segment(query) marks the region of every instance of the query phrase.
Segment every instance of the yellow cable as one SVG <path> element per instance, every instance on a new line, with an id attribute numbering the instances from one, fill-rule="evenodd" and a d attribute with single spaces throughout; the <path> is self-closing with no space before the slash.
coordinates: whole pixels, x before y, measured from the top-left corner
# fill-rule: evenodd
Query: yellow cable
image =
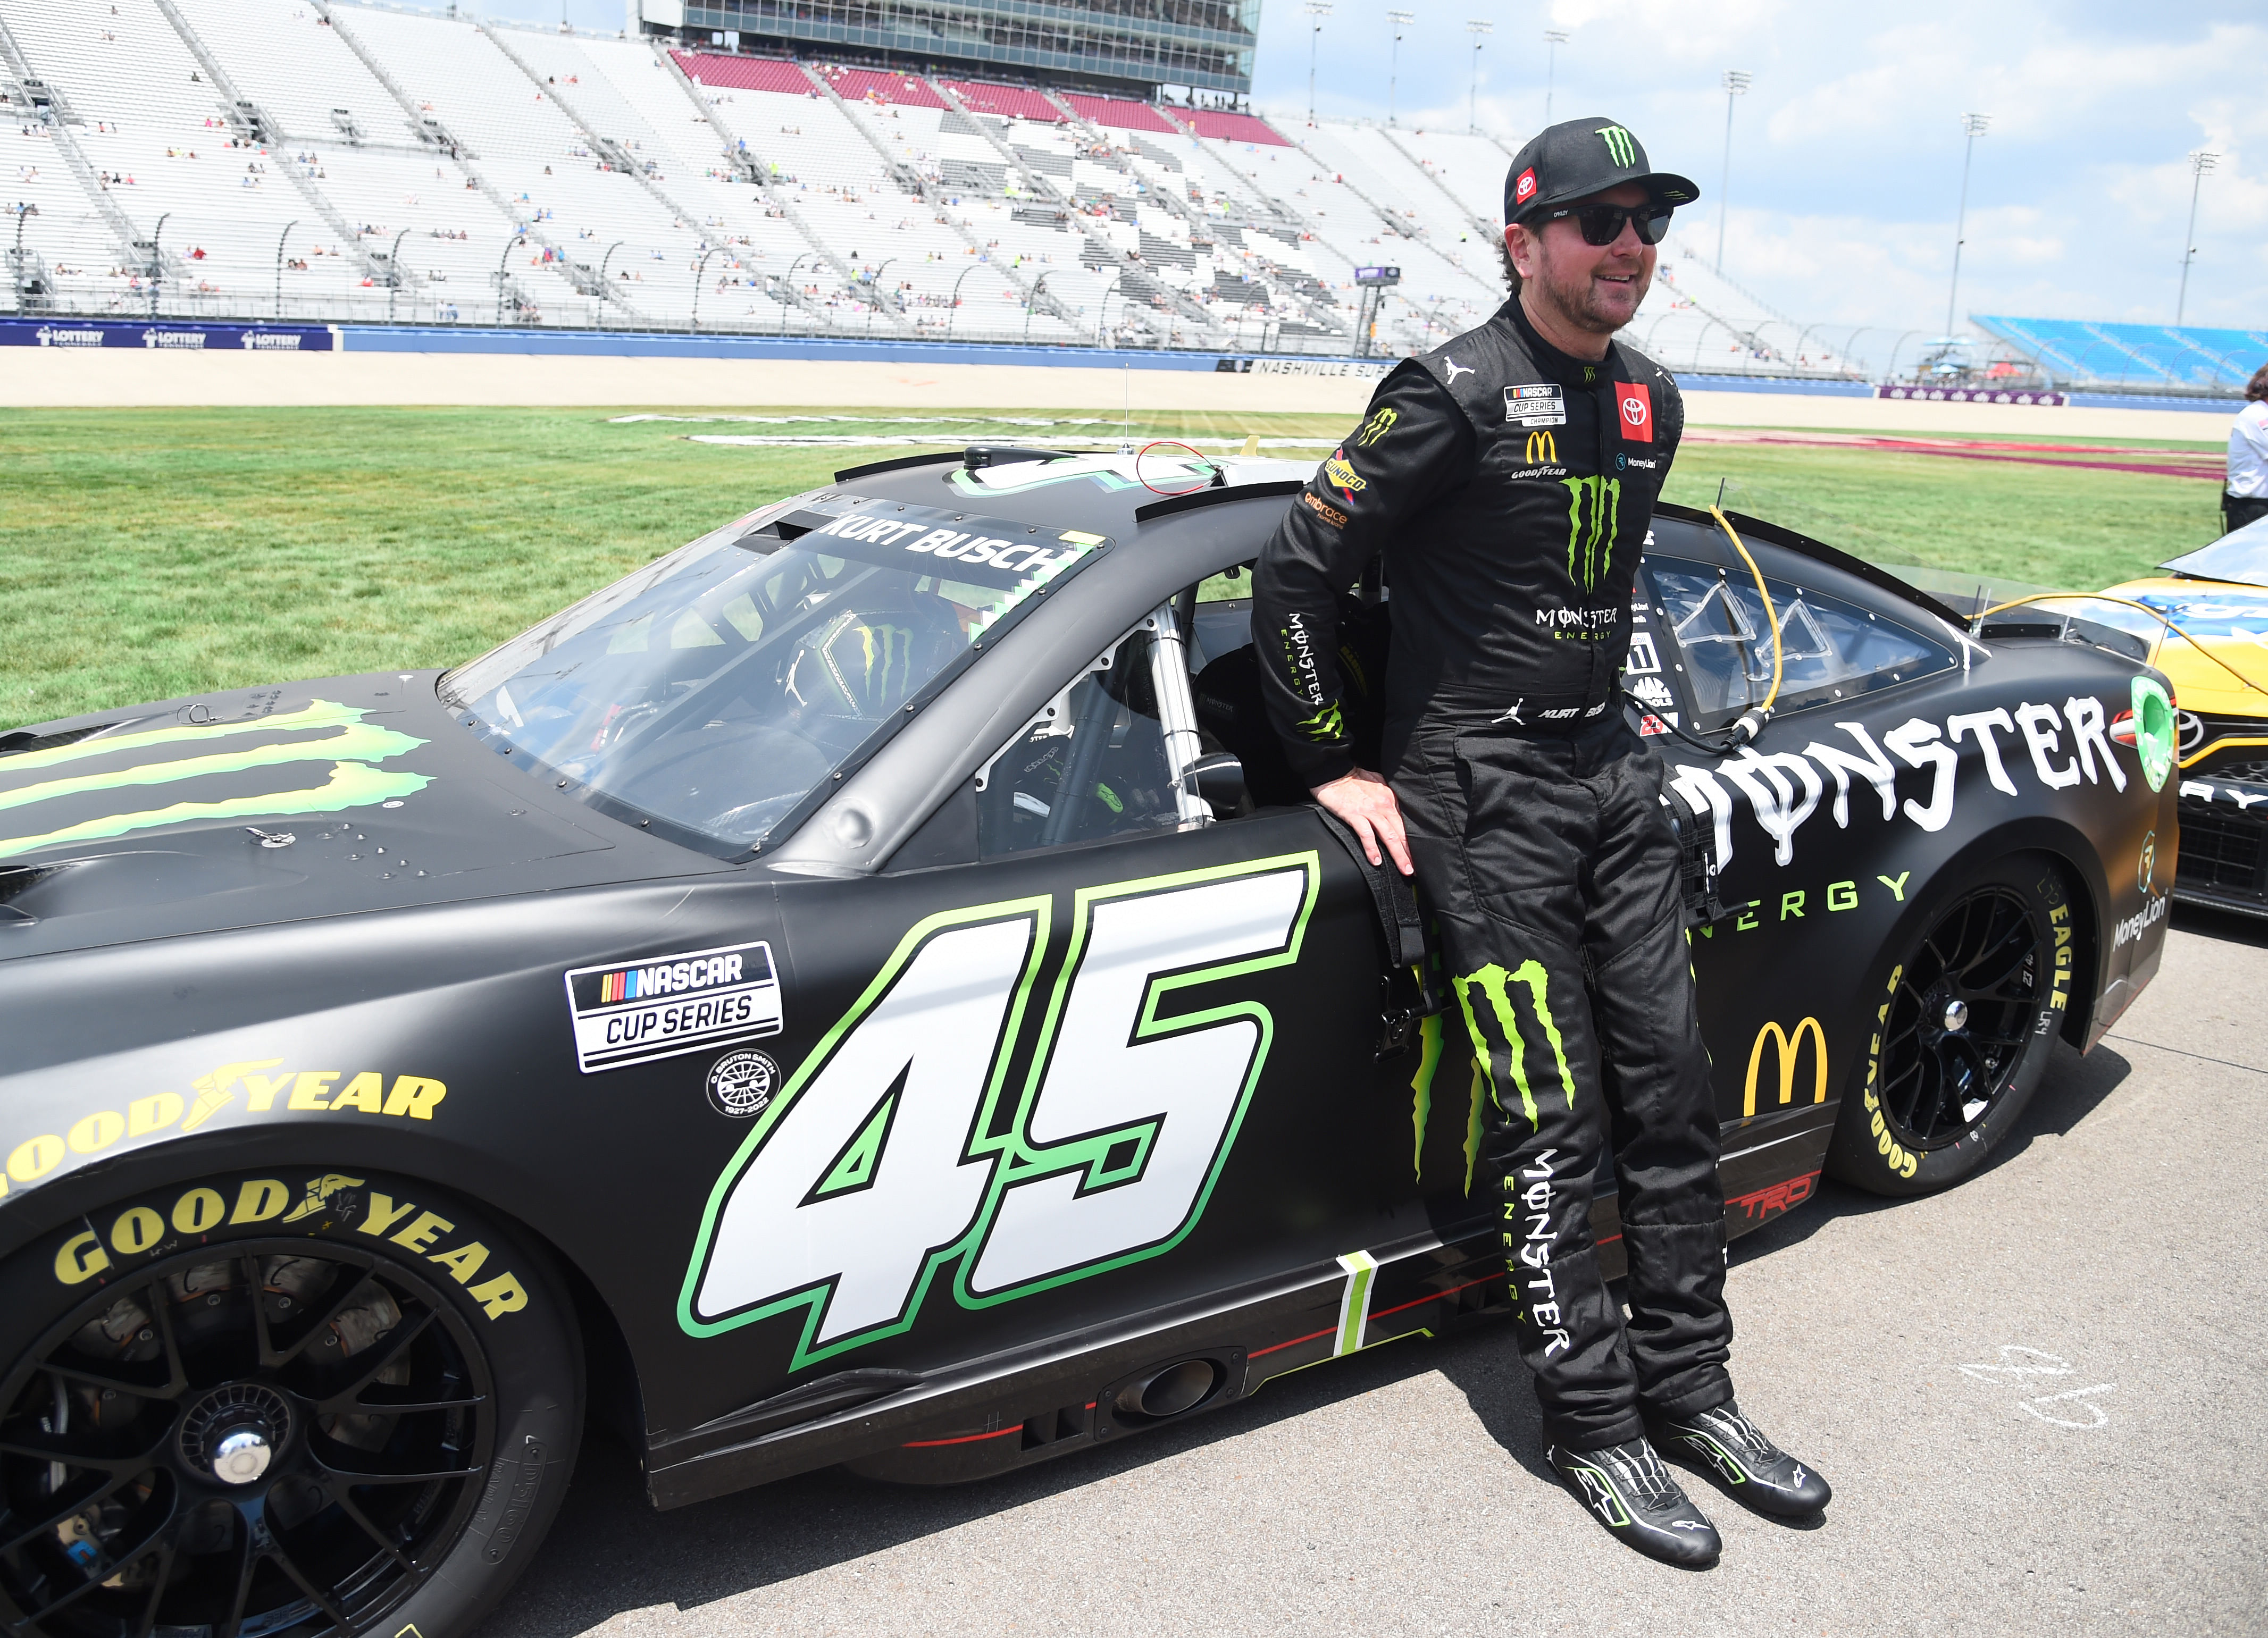
<path id="1" fill-rule="evenodd" d="M 1782 639 L 1775 611 L 1760 569 L 1719 506 L 1712 506 L 1711 514 L 1723 529 L 1750 570 L 1763 602 L 1772 645 L 1772 671 L 1770 688 L 1766 698 L 1758 709 L 1767 713 L 1771 709 L 1781 687 L 1782 674 Z"/>
<path id="2" fill-rule="evenodd" d="M 2096 600 L 2136 609 L 2159 621 L 2165 628 L 2189 642 L 2201 654 L 2237 679 L 2245 687 L 2268 694 L 2268 688 L 2241 672 L 2205 646 L 2204 643 L 2160 611 L 2142 602 L 2098 592 L 2045 592 L 2029 595 L 1994 606 L 1971 617 L 1972 628 L 1994 613 L 2026 605 L 2059 599 Z M 2154 644 L 2151 664 L 2155 662 Z"/>

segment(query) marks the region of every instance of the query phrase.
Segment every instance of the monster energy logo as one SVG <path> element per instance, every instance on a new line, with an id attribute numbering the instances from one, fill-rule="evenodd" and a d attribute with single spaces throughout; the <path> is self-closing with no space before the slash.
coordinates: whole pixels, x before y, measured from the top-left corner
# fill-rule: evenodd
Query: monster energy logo
<path id="1" fill-rule="evenodd" d="M 1636 165 L 1635 143 L 1631 134 L 1624 128 L 1616 125 L 1599 129 L 1594 132 L 1601 136 L 1608 148 L 1612 162 L 1619 166 L 1628 167 Z"/>
<path id="2" fill-rule="evenodd" d="M 1358 441 L 1360 446 L 1368 447 L 1374 445 L 1382 436 L 1395 425 L 1398 419 L 1398 411 L 1389 407 L 1381 407 L 1374 411 L 1364 426 Z"/>
<path id="3" fill-rule="evenodd" d="M 1299 722 L 1297 725 L 1302 735 L 1310 739 L 1321 742 L 1334 742 L 1343 738 L 1343 721 L 1340 705 L 1332 701 Z"/>
<path id="4" fill-rule="evenodd" d="M 1574 1109 L 1573 1087 L 1563 1041 L 1548 1002 L 1548 976 L 1541 963 L 1531 958 L 1509 973 L 1494 962 L 1453 982 L 1476 1053 L 1499 1107 L 1503 1106 L 1493 1069 L 1495 1059 L 1475 1010 L 1473 997 L 1476 989 L 1487 1002 L 1506 1041 L 1509 1070 L 1529 1127 L 1537 1125 L 1537 1111 L 1528 1073 L 1523 1031 L 1512 1002 L 1512 986 L 1523 986 L 1528 990 L 1532 1011 L 1550 1047 L 1568 1109 Z"/>
<path id="5" fill-rule="evenodd" d="M 1561 479 L 1570 491 L 1570 529 L 1567 563 L 1569 578 L 1587 591 L 1594 589 L 1606 570 L 1617 539 L 1620 480 L 1594 475 Z"/>

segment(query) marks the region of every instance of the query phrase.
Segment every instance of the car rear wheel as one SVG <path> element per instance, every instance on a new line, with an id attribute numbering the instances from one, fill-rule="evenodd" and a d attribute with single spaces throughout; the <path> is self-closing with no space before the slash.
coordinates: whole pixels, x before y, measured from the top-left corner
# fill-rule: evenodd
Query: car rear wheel
<path id="1" fill-rule="evenodd" d="M 1999 860 L 1941 891 L 1917 940 L 1893 962 L 1876 990 L 1876 1016 L 1867 1050 L 1853 1070 L 1854 1083 L 1845 1093 L 1827 1163 L 1831 1175 L 1872 1192 L 1903 1197 L 1951 1186 L 1977 1171 L 2028 1103 L 2044 1070 L 2070 995 L 2073 929 L 2066 880 L 2055 862 L 2026 853 Z"/>
<path id="2" fill-rule="evenodd" d="M 581 1376 L 577 1330 L 541 1252 L 474 1208 L 405 1179 L 287 1174 L 198 1179 L 89 1214 L 0 1268 L 0 1626 L 63 1638 L 231 1637 L 416 1630 L 431 1638 L 464 1632 L 526 1563 L 562 1498 L 580 1434 Z"/>

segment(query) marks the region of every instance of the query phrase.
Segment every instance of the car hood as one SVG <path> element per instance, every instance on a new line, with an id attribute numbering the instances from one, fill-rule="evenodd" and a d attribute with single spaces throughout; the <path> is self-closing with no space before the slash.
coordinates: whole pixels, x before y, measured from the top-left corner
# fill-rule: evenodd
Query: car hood
<path id="1" fill-rule="evenodd" d="M 0 737 L 0 958 L 333 915 L 726 868 L 568 801 L 476 743 L 435 697 L 434 672 L 366 675 L 205 695 L 37 726 Z"/>
<path id="2" fill-rule="evenodd" d="M 2151 577 L 2109 587 L 2103 596 L 2130 599 L 2154 610 L 2194 642 L 2167 632 L 2157 637 L 2152 661 L 2173 684 L 2176 701 L 2183 709 L 2220 716 L 2268 717 L 2268 589 L 2238 584 L 2177 577 Z"/>

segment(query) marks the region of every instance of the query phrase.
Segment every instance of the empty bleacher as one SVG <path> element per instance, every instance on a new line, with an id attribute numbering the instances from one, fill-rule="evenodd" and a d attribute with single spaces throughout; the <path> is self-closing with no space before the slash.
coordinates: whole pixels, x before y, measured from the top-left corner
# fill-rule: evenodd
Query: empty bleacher
<path id="1" fill-rule="evenodd" d="M 2196 393 L 2239 390 L 2268 358 L 2268 331 L 1986 316 L 1979 315 L 1974 321 L 2034 361 L 2043 374 L 2059 385 Z"/>
<path id="2" fill-rule="evenodd" d="M 1502 300 L 1496 230 L 1507 147 L 1486 136 L 1284 119 L 1068 91 L 713 51 L 346 0 L 119 0 L 99 8 L 0 0 L 0 18 L 26 68 L 0 81 L 12 119 L 0 136 L 26 245 L 10 295 L 27 312 L 639 327 L 1273 349 L 1344 355 L 1355 342 L 1358 266 L 1402 268 L 1378 315 L 1376 345 L 1391 355 L 1428 348 L 1483 320 Z M 1632 339 L 1676 369 L 1833 373 L 1847 367 L 1815 337 L 1709 272 L 1674 240 Z M 15 79 L 52 84 L 70 108 L 33 107 Z"/>

